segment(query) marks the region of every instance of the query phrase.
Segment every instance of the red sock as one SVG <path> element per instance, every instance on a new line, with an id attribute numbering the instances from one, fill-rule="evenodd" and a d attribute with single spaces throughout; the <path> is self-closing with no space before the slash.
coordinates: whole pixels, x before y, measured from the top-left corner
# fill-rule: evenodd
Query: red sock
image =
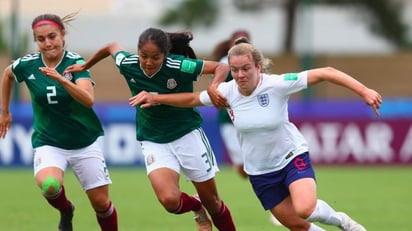
<path id="1" fill-rule="evenodd" d="M 196 211 L 200 210 L 202 205 L 200 201 L 197 200 L 183 192 L 181 194 L 180 203 L 178 209 L 177 209 L 172 213 L 179 214 L 185 213 L 191 211 Z"/>
<path id="2" fill-rule="evenodd" d="M 219 213 L 211 215 L 212 221 L 219 231 L 235 231 L 236 229 L 232 219 L 231 214 L 229 210 L 226 206 L 222 200 L 221 207 L 221 209 Z"/>
<path id="3" fill-rule="evenodd" d="M 97 219 L 102 231 L 118 231 L 118 223 L 117 212 L 115 208 L 111 202 L 107 210 L 103 212 L 100 212 L 96 213 L 96 215 Z"/>
<path id="4" fill-rule="evenodd" d="M 62 185 L 59 191 L 55 195 L 49 196 L 44 195 L 50 205 L 62 212 L 68 212 L 72 210 L 72 207 L 70 203 L 67 199 L 65 194 L 65 190 L 63 185 Z"/>

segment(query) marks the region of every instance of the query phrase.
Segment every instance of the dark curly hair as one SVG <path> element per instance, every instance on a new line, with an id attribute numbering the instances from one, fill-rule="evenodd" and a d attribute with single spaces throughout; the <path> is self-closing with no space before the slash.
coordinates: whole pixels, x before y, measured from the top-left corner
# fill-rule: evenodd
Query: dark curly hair
<path id="1" fill-rule="evenodd" d="M 138 50 L 145 44 L 150 41 L 155 44 L 159 47 L 163 54 L 167 55 L 169 53 L 175 54 L 182 55 L 186 57 L 196 59 L 196 54 L 192 48 L 189 44 L 193 37 L 192 32 L 178 32 L 172 33 L 164 32 L 163 30 L 155 28 L 148 28 L 139 36 L 138 45 Z"/>

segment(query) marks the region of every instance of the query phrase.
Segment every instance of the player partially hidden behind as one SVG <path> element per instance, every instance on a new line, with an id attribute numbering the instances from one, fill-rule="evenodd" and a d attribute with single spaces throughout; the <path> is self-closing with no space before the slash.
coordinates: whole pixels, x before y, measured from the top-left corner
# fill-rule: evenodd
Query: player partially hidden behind
<path id="1" fill-rule="evenodd" d="M 218 89 L 227 99 L 227 108 L 237 130 L 239 134 L 239 140 L 245 160 L 245 169 L 256 195 L 265 210 L 269 210 L 287 228 L 294 231 L 325 231 L 314 222 L 337 227 L 344 231 L 367 231 L 364 227 L 355 221 L 344 212 L 337 212 L 326 202 L 317 198 L 317 186 L 315 178 L 315 173 L 310 161 L 308 143 L 293 123 L 289 121 L 287 106 L 290 95 L 306 88 L 324 81 L 345 87 L 358 95 L 379 115 L 379 109 L 382 103 L 382 98 L 378 92 L 367 87 L 349 75 L 332 67 L 317 68 L 297 73 L 290 73 L 279 75 L 271 75 L 262 73 L 265 59 L 260 51 L 251 44 L 241 43 L 231 48 L 229 52 L 229 64 L 234 81 L 220 83 Z M 191 93 L 165 94 L 154 94 L 147 92 L 142 92 L 135 96 L 130 98 L 130 105 L 135 106 L 140 105 L 141 108 L 157 107 L 156 105 L 170 105 L 184 107 L 191 107 L 205 105 L 212 105 L 210 97 L 206 91 Z"/>
<path id="2" fill-rule="evenodd" d="M 5 69 L 3 76 L 2 83 L 0 126 L 0 137 L 5 138 L 12 121 L 12 116 L 9 110 L 12 89 L 14 82 L 25 82 L 30 92 L 34 116 L 32 140 L 32 145 L 34 149 L 34 173 L 37 184 L 46 200 L 61 213 L 58 231 L 73 231 L 72 219 L 74 214 L 74 204 L 66 198 L 65 188 L 63 182 L 65 170 L 69 164 L 86 193 L 95 212 L 97 220 L 102 231 L 118 231 L 118 223 L 116 210 L 109 198 L 109 186 L 111 182 L 102 151 L 101 138 L 104 134 L 100 121 L 92 108 L 94 101 L 93 83 L 88 71 L 63 74 L 64 70 L 69 66 L 76 63 L 84 63 L 84 59 L 76 53 L 65 50 L 65 38 L 66 32 L 64 24 L 74 19 L 76 14 L 71 14 L 62 18 L 53 14 L 43 14 L 35 18 L 32 23 L 33 36 L 38 48 L 38 52 L 26 55 L 18 59 Z M 43 230 L 51 230 L 46 226 Z"/>
<path id="3" fill-rule="evenodd" d="M 237 132 L 230 118 L 226 109 L 220 109 L 218 112 L 217 119 L 219 126 L 220 133 L 222 140 L 229 155 L 232 165 L 233 169 L 243 178 L 247 179 L 247 175 L 244 171 L 243 166 L 243 159 L 241 151 L 239 142 L 237 138 Z M 221 42 L 217 44 L 213 52 L 213 56 L 215 60 L 224 63 L 228 63 L 227 57 L 227 53 L 232 46 L 238 43 L 243 43 L 241 42 L 249 43 L 250 38 L 250 34 L 245 30 L 238 30 L 233 32 L 230 38 Z M 229 81 L 233 79 L 231 75 L 228 75 L 226 81 Z"/>

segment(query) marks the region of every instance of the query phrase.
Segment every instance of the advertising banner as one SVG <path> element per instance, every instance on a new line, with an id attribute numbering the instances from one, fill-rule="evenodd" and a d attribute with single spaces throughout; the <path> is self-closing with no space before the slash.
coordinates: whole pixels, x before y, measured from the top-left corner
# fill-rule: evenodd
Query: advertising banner
<path id="1" fill-rule="evenodd" d="M 412 164 L 412 113 L 404 112 L 404 107 L 392 109 L 384 108 L 380 111 L 390 111 L 389 116 L 378 117 L 373 114 L 372 110 L 361 102 L 341 101 L 343 102 L 329 101 L 316 102 L 294 101 L 289 106 L 291 121 L 295 123 L 308 141 L 313 163 L 330 164 Z M 135 138 L 135 109 L 126 104 L 117 104 L 104 103 L 94 106 L 103 124 L 105 132 L 104 143 L 104 151 L 108 165 L 127 166 L 144 166 L 144 162 L 139 145 Z M 33 151 L 31 145 L 32 121 L 31 104 L 22 104 L 13 104 L 10 110 L 13 115 L 13 122 L 5 139 L 0 140 L 0 167 L 27 166 L 32 166 Z M 218 163 L 225 164 L 230 162 L 229 158 L 220 136 L 216 115 L 218 111 L 212 107 L 198 107 L 204 119 L 203 128 L 208 137 L 216 156 Z M 402 102 L 408 108 L 412 108 L 409 103 Z M 399 113 L 394 113 L 397 109 Z"/>

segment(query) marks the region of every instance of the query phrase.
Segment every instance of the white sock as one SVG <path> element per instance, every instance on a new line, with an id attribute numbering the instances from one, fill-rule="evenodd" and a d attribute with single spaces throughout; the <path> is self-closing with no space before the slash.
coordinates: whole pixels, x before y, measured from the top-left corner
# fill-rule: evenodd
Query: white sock
<path id="1" fill-rule="evenodd" d="M 317 202 L 315 210 L 313 212 L 306 220 L 310 222 L 318 222 L 329 225 L 337 226 L 341 225 L 341 218 L 340 216 L 336 214 L 335 210 L 325 202 L 322 200 L 318 199 Z"/>

